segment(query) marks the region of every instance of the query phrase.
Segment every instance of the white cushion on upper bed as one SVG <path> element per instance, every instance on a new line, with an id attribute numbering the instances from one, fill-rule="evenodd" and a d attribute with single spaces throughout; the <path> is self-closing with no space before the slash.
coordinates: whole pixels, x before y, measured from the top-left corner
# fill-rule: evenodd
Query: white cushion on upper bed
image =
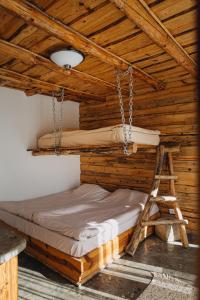
<path id="1" fill-rule="evenodd" d="M 98 145 L 100 146 L 112 144 L 123 143 L 124 141 L 123 127 L 120 123 L 120 125 L 111 126 L 92 130 L 67 130 L 62 132 L 61 147 L 72 147 L 88 145 Z M 133 126 L 131 126 L 131 139 L 128 134 L 129 130 L 129 125 L 124 125 L 127 133 L 128 142 L 133 143 L 151 145 L 158 145 L 160 141 L 159 134 L 161 133 L 158 131 L 145 129 Z M 38 148 L 50 148 L 54 147 L 55 142 L 54 133 L 50 133 L 43 136 L 38 139 Z"/>

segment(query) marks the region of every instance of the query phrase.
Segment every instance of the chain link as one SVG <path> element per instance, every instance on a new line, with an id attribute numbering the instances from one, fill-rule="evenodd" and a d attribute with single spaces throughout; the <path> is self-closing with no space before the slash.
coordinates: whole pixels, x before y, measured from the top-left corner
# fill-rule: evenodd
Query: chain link
<path id="1" fill-rule="evenodd" d="M 55 94 L 56 93 L 52 92 L 52 104 L 53 120 L 53 124 L 54 140 L 54 149 L 56 149 L 57 145 L 57 131 L 56 116 L 56 109 L 55 98 Z"/>
<path id="2" fill-rule="evenodd" d="M 132 154 L 128 150 L 128 145 L 131 140 L 132 125 L 133 117 L 133 103 L 134 91 L 133 82 L 133 70 L 132 66 L 128 66 L 130 67 L 124 72 L 118 69 L 116 71 L 117 91 L 118 93 L 120 110 L 122 123 L 123 130 L 124 144 L 123 148 L 124 152 L 124 154 L 128 156 Z M 129 124 L 128 133 L 127 135 L 126 123 L 124 107 L 124 103 L 123 98 L 121 86 L 121 78 L 126 77 L 124 76 L 129 76 Z"/>
<path id="3" fill-rule="evenodd" d="M 53 123 L 54 141 L 54 150 L 56 155 L 59 155 L 60 153 L 61 143 L 62 139 L 63 121 L 63 109 L 64 93 L 64 89 L 62 89 L 61 92 L 60 96 L 61 100 L 59 107 L 56 109 L 56 101 L 55 94 L 56 93 L 52 92 L 52 105 L 53 119 Z M 57 111 L 60 107 L 59 113 L 58 111 L 59 115 L 57 119 Z"/>

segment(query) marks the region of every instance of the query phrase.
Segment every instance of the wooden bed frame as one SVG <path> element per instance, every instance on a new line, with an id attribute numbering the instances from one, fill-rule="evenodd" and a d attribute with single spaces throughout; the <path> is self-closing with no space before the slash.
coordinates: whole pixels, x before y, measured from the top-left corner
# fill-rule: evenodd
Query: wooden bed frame
<path id="1" fill-rule="evenodd" d="M 101 154 L 110 154 L 115 152 L 119 152 L 123 153 L 123 144 L 121 143 L 114 143 L 116 144 L 100 145 L 84 145 L 73 147 L 59 147 L 58 151 L 56 154 L 59 155 L 82 155 L 90 153 Z M 39 149 L 27 149 L 27 151 L 31 151 L 33 156 L 54 155 L 55 155 L 55 150 L 54 148 L 45 148 L 47 149 L 41 148 L 42 149 L 37 148 Z M 131 154 L 136 153 L 138 148 L 138 144 L 134 143 L 130 143 L 128 146 L 128 150 Z M 153 147 L 148 145 L 147 145 L 149 147 Z"/>
<path id="2" fill-rule="evenodd" d="M 39 261 L 45 265 L 58 273 L 67 279 L 71 282 L 78 286 L 84 283 L 91 278 L 107 265 L 124 254 L 124 251 L 129 242 L 134 230 L 136 226 L 124 232 L 100 247 L 93 250 L 87 254 L 79 258 L 66 254 L 38 240 L 26 235 L 23 233 L 1 221 L 0 221 L 3 225 L 13 229 L 16 232 L 21 235 L 25 238 L 27 242 L 27 246 L 25 250 L 29 255 L 35 258 Z M 145 238 L 154 232 L 154 227 L 149 227 L 147 234 L 144 238 Z M 154 220 L 158 218 L 160 214 L 158 212 L 151 217 L 151 220 Z"/>

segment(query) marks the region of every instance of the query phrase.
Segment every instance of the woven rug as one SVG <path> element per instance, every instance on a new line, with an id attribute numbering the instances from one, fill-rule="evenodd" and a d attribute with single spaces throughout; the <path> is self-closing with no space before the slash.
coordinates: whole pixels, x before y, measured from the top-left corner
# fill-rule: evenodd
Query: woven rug
<path id="1" fill-rule="evenodd" d="M 138 300 L 192 300 L 197 300 L 198 298 L 198 289 L 192 285 L 191 285 L 187 282 L 178 279 L 168 275 L 158 273 L 154 273 L 154 276 L 151 282 L 148 286 L 143 292 L 137 299 Z"/>

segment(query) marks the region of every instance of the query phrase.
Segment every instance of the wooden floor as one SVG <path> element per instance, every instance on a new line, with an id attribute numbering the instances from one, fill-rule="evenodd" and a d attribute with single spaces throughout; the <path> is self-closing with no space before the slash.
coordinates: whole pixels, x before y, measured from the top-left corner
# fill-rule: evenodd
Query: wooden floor
<path id="1" fill-rule="evenodd" d="M 69 255 L 57 249 L 23 233 L 5 223 L 1 221 L 0 222 L 2 225 L 13 230 L 25 239 L 27 245 L 25 250 L 28 254 L 44 264 L 64 277 L 69 280 L 76 285 L 79 285 L 84 283 L 91 278 L 107 265 L 116 259 L 122 256 L 125 251 L 125 249 L 129 242 L 134 231 L 136 226 L 133 227 L 120 234 L 111 240 L 81 257 L 79 258 Z M 150 235 L 154 232 L 154 226 L 149 226 L 145 235 L 142 239 L 143 239 Z M 160 216 L 159 211 L 150 217 L 151 220 L 155 220 Z"/>
<path id="2" fill-rule="evenodd" d="M 19 260 L 20 269 L 19 276 L 20 297 L 19 300 L 43 300 L 41 299 L 50 300 L 57 299 L 61 300 L 68 299 L 80 299 L 80 294 L 83 300 L 96 299 L 116 299 L 114 300 L 126 299 L 135 300 L 141 294 L 151 281 L 152 277 L 152 272 L 163 272 L 176 275 L 176 277 L 189 280 L 194 282 L 196 275 L 196 260 L 198 249 L 194 246 L 195 242 L 190 242 L 194 245 L 186 250 L 179 245 L 167 244 L 161 241 L 156 236 L 151 236 L 142 243 L 138 249 L 134 257 L 126 256 L 123 257 L 112 264 L 86 283 L 80 289 L 74 286 L 66 280 L 34 259 L 24 254 L 20 255 Z"/>

